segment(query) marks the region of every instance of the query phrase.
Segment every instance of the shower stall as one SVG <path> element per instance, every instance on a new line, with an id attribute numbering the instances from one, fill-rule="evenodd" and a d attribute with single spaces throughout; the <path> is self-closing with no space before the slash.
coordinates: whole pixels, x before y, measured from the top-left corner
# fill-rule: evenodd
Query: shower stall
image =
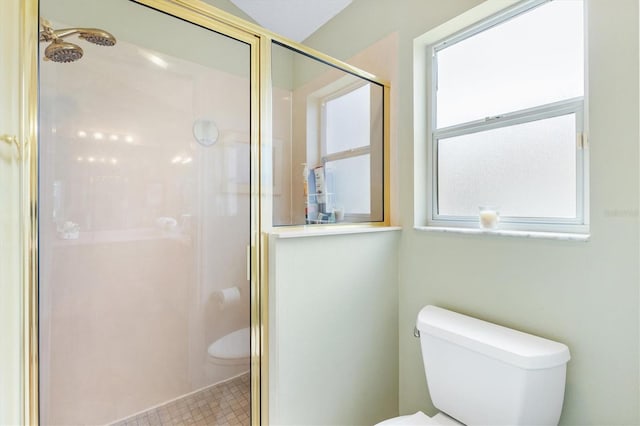
<path id="1" fill-rule="evenodd" d="M 269 422 L 269 302 L 267 242 L 270 234 L 314 223 L 388 225 L 388 123 L 388 86 L 371 74 L 262 29 L 197 0 L 10 0 L 12 16 L 19 16 L 17 47 L 4 43 L 0 48 L 12 47 L 17 71 L 0 76 L 3 86 L 17 88 L 11 94 L 19 112 L 11 116 L 11 127 L 0 134 L 1 173 L 16 183 L 5 219 L 12 219 L 18 248 L 2 260 L 16 266 L 10 271 L 0 270 L 1 281 L 15 283 L 20 294 L 0 288 L 0 295 L 15 304 L 23 328 L 11 340 L 21 342 L 10 366 L 20 373 L 10 379 L 21 386 L 14 399 L 16 424 L 83 425 L 263 424 Z M 367 95 L 358 97 L 362 121 L 338 120 L 350 129 L 359 128 L 372 137 L 322 159 L 317 123 L 322 106 L 354 93 Z M 308 178 L 321 179 L 322 165 L 326 166 L 327 186 L 308 191 Z M 363 200 L 351 212 L 349 191 Z M 315 217 L 311 217 L 311 206 L 323 198 Z M 0 14 L 0 24 L 13 22 Z M 311 170 L 303 175 L 300 162 Z M 334 187 L 343 194 L 325 193 Z"/>
<path id="2" fill-rule="evenodd" d="M 251 261 L 249 257 L 251 222 L 250 174 L 251 110 L 251 44 L 128 1 L 41 0 L 41 57 L 39 73 L 40 118 L 39 216 L 40 421 L 46 425 L 97 424 L 250 424 L 250 331 Z"/>

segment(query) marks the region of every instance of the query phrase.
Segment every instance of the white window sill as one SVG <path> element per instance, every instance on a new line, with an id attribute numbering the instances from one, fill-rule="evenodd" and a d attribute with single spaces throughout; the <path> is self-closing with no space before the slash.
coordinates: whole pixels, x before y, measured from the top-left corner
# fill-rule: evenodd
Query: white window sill
<path id="1" fill-rule="evenodd" d="M 589 234 L 568 233 L 548 232 L 519 231 L 515 230 L 503 230 L 499 229 L 491 230 L 475 228 L 462 228 L 450 227 L 428 226 L 415 226 L 414 229 L 421 231 L 433 232 L 454 233 L 492 236 L 546 239 L 587 242 L 590 238 Z"/>
<path id="2" fill-rule="evenodd" d="M 311 237 L 337 235 L 359 234 L 379 232 L 398 231 L 403 229 L 401 227 L 395 226 L 367 225 L 338 225 L 326 226 L 312 225 L 310 226 L 299 226 L 272 228 L 268 233 L 269 235 L 279 239 Z"/>

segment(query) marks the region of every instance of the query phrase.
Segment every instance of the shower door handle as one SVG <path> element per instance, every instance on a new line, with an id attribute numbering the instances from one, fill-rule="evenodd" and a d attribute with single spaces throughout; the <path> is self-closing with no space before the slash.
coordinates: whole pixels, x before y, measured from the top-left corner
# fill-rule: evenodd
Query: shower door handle
<path id="1" fill-rule="evenodd" d="M 247 244 L 246 249 L 246 273 L 247 281 L 251 281 L 251 246 Z"/>

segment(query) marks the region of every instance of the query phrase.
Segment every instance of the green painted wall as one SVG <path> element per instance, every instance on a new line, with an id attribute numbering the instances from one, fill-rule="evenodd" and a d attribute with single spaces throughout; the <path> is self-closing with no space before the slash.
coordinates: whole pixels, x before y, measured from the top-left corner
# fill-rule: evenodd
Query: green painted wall
<path id="1" fill-rule="evenodd" d="M 285 239 L 272 238 L 269 247 L 269 378 L 269 425 L 371 425 L 398 414 L 398 355 L 396 343 L 398 335 L 397 286 L 397 253 L 398 231 L 365 234 L 320 236 Z"/>
<path id="2" fill-rule="evenodd" d="M 414 172 L 425 165 L 424 158 L 414 158 L 412 71 L 412 43 L 414 38 L 478 3 L 474 1 L 418 0 L 357 0 L 305 42 L 310 46 L 344 60 L 394 30 L 399 32 L 399 83 L 393 88 L 398 94 L 398 164 L 415 166 L 398 168 L 399 221 L 404 225 L 399 254 L 399 386 L 400 412 L 406 414 L 420 409 L 432 414 L 436 412 L 429 402 L 418 343 L 411 335 L 416 314 L 423 305 L 436 304 L 566 343 L 571 349 L 564 410 L 561 425 L 636 425 L 640 423 L 639 402 L 639 233 L 638 116 L 638 0 L 587 0 L 588 26 L 591 198 L 591 239 L 588 243 L 472 235 L 429 233 L 412 230 L 414 203 L 422 194 L 414 195 Z"/>

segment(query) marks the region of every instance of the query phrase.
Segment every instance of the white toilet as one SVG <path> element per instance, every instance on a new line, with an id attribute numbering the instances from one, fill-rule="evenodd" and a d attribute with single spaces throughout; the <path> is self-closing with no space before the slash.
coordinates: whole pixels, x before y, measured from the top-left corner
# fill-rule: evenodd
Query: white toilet
<path id="1" fill-rule="evenodd" d="M 232 332 L 213 342 L 208 348 L 208 379 L 210 383 L 216 383 L 233 377 L 248 371 L 250 366 L 250 329 L 247 327 Z"/>
<path id="2" fill-rule="evenodd" d="M 250 330 L 248 327 L 237 330 L 226 335 L 215 341 L 208 347 L 209 361 L 218 365 L 241 365 L 245 364 L 248 366 L 250 359 Z"/>
<path id="3" fill-rule="evenodd" d="M 564 396 L 566 365 L 570 358 L 569 350 L 566 345 L 476 319 L 434 306 L 426 306 L 418 314 L 417 325 L 428 387 L 433 405 L 442 412 L 431 418 L 421 412 L 408 416 L 401 416 L 378 423 L 378 425 L 482 425 L 503 426 L 533 425 L 538 426 L 557 425 L 560 417 Z"/>

